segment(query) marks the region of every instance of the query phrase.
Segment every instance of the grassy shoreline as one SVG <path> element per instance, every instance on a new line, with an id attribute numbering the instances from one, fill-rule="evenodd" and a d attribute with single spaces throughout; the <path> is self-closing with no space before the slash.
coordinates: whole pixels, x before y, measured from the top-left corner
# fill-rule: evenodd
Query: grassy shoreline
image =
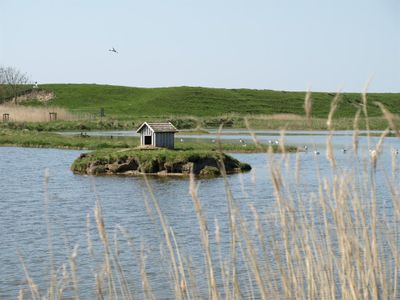
<path id="1" fill-rule="evenodd" d="M 121 120 L 109 118 L 93 120 L 88 120 L 84 119 L 80 120 L 64 121 L 63 120 L 47 122 L 4 122 L 0 123 L 0 129 L 23 130 L 25 129 L 39 131 L 89 131 L 100 130 L 104 131 L 111 130 L 130 130 L 134 131 L 145 121 L 170 121 L 181 130 L 189 130 L 198 134 L 206 133 L 210 129 L 215 129 L 221 126 L 226 129 L 242 129 L 248 127 L 255 130 L 261 129 L 264 130 L 299 130 L 308 131 L 329 129 L 326 123 L 326 119 L 318 118 L 311 118 L 309 121 L 303 118 L 297 119 L 273 119 L 266 116 L 238 116 L 234 117 L 206 118 L 174 117 L 156 118 Z M 352 130 L 354 127 L 354 118 L 338 118 L 333 121 L 334 130 Z M 385 130 L 388 125 L 387 120 L 383 117 L 370 117 L 368 120 L 370 130 Z M 359 123 L 359 130 L 367 130 L 366 122 L 364 118 L 360 118 Z M 394 118 L 395 124 L 400 128 L 400 119 Z M 247 125 L 245 119 L 248 123 Z"/>
<path id="2" fill-rule="evenodd" d="M 116 149 L 131 149 L 139 146 L 139 139 L 136 137 L 113 137 L 109 136 L 105 137 L 71 136 L 67 136 L 49 132 L 42 132 L 22 130 L 8 130 L 0 129 L 0 146 L 16 146 L 21 147 L 44 148 L 74 149 L 81 150 Z M 271 146 L 266 144 L 258 145 L 251 143 L 245 145 L 223 141 L 212 143 L 206 141 L 202 142 L 181 142 L 176 139 L 175 146 L 176 150 L 198 150 L 245 153 L 250 153 L 265 152 L 270 150 L 274 152 L 279 152 L 283 150 L 280 147 L 275 145 Z M 297 147 L 287 145 L 284 150 L 287 152 L 297 152 Z"/>

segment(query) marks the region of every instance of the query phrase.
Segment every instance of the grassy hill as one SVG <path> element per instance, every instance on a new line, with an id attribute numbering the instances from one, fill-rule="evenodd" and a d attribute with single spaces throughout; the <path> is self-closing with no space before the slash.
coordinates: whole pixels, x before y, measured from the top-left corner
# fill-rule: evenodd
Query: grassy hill
<path id="1" fill-rule="evenodd" d="M 170 116 L 181 116 L 214 117 L 229 114 L 238 114 L 243 115 L 254 114 L 258 115 L 281 114 L 293 114 L 304 115 L 303 107 L 305 92 L 292 92 L 265 90 L 208 88 L 194 87 L 146 88 L 140 88 L 104 85 L 86 84 L 46 84 L 40 88 L 55 92 L 56 98 L 46 105 L 62 107 L 78 112 L 97 112 L 101 107 L 105 108 L 106 115 L 121 119 Z M 372 102 L 380 100 L 391 112 L 400 113 L 400 94 L 373 94 L 368 95 L 370 116 L 381 116 L 380 109 Z M 352 118 L 361 102 L 361 95 L 354 93 L 346 93 L 341 95 L 341 100 L 336 117 Z M 317 118 L 326 118 L 330 109 L 330 105 L 335 93 L 312 93 L 313 105 L 312 117 Z M 45 105 L 38 102 L 30 102 L 26 105 Z"/>

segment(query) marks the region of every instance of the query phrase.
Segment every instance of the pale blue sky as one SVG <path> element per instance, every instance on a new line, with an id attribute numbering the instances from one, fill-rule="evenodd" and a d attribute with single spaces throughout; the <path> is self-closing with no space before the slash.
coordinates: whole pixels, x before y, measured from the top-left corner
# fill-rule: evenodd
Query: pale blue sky
<path id="1" fill-rule="evenodd" d="M 283 90 L 304 90 L 309 87 L 315 91 L 362 91 L 368 79 L 372 77 L 370 91 L 400 92 L 400 0 L 229 0 L 141 0 L 0 0 L 0 65 L 14 66 L 28 73 L 34 81 L 41 83 L 91 83 L 149 87 L 164 86 L 182 86 L 235 87 Z M 117 56 L 107 50 L 113 46 L 120 52 Z"/>

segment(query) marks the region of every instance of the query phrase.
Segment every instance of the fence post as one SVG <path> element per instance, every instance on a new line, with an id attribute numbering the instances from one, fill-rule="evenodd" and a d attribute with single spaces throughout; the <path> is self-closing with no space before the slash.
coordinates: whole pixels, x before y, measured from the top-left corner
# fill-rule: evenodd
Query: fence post
<path id="1" fill-rule="evenodd" d="M 3 122 L 8 122 L 9 120 L 9 113 L 4 113 L 3 116 L 2 120 L 3 118 Z"/>
<path id="2" fill-rule="evenodd" d="M 100 117 L 105 117 L 105 110 L 102 106 L 102 108 L 100 108 Z"/>
<path id="3" fill-rule="evenodd" d="M 50 121 L 56 121 L 57 119 L 57 113 L 55 112 L 49 112 L 49 115 Z"/>

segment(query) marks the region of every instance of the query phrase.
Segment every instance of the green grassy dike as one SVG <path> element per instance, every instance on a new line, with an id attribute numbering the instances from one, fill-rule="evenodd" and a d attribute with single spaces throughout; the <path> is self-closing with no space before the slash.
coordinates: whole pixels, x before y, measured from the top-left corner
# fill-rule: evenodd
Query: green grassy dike
<path id="1" fill-rule="evenodd" d="M 56 96 L 49 104 L 79 112 L 96 112 L 103 106 L 106 114 L 112 117 L 118 117 L 119 120 L 137 118 L 174 116 L 217 117 L 229 114 L 253 115 L 290 114 L 304 115 L 304 104 L 305 92 L 298 92 L 246 89 L 235 89 L 192 87 L 144 88 L 90 84 L 49 84 L 40 86 L 44 89 L 54 92 Z M 373 103 L 378 101 L 384 104 L 392 113 L 399 113 L 400 93 L 369 93 L 368 98 L 368 111 L 370 117 L 381 116 L 381 110 Z M 340 97 L 337 118 L 352 118 L 362 103 L 362 97 L 360 93 L 343 93 Z M 331 103 L 336 93 L 316 92 L 312 94 L 313 107 L 312 118 L 326 118 L 330 110 Z M 47 104 L 37 102 L 30 105 L 42 106 Z"/>
<path id="2" fill-rule="evenodd" d="M 326 120 L 336 93 L 320 92 L 311 93 L 312 109 L 310 113 L 310 119 L 305 119 L 304 106 L 305 92 L 297 92 L 247 89 L 234 89 L 190 87 L 145 88 L 89 84 L 43 84 L 40 91 L 51 92 L 55 97 L 46 102 L 35 100 L 20 102 L 20 106 L 65 109 L 74 117 L 53 122 L 30 123 L 21 121 L 15 122 L 0 123 L 0 128 L 17 129 L 25 129 L 42 131 L 91 130 L 131 130 L 137 128 L 142 122 L 171 121 L 178 129 L 216 128 L 222 125 L 226 128 L 244 128 L 248 125 L 254 129 L 322 130 L 327 130 Z M 392 114 L 400 114 L 400 93 L 368 93 L 367 98 L 367 106 L 370 130 L 382 130 L 386 128 L 387 124 L 377 103 L 382 103 Z M 359 93 L 341 93 L 339 97 L 337 109 L 333 116 L 336 130 L 352 129 L 354 117 L 358 110 L 363 109 L 363 96 Z M 366 129 L 364 117 L 361 113 L 360 124 L 360 129 Z M 394 122 L 400 127 L 400 119 L 395 117 Z M 104 109 L 105 117 L 100 117 L 100 109 Z"/>

